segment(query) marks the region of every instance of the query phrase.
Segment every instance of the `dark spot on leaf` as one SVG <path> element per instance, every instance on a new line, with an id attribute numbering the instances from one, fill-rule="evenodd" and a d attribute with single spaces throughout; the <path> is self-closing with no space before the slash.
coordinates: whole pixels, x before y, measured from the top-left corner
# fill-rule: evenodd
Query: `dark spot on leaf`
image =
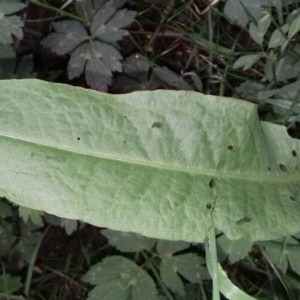
<path id="1" fill-rule="evenodd" d="M 296 170 L 298 170 L 298 166 L 296 164 L 295 169 Z"/>
<path id="2" fill-rule="evenodd" d="M 215 186 L 215 181 L 213 177 L 209 182 L 209 187 L 212 188 Z"/>
<path id="3" fill-rule="evenodd" d="M 35 156 L 34 155 L 34 153 L 31 153 L 31 157 Z"/>
<path id="4" fill-rule="evenodd" d="M 271 171 L 272 170 L 271 167 L 268 167 L 268 171 Z"/>
<path id="5" fill-rule="evenodd" d="M 213 208 L 212 207 L 212 206 L 209 202 L 207 205 L 206 203 L 206 208 L 209 209 Z"/>
<path id="6" fill-rule="evenodd" d="M 77 137 L 77 140 L 80 141 L 80 137 Z"/>
<path id="7" fill-rule="evenodd" d="M 251 222 L 252 219 L 250 217 L 246 216 L 236 221 L 236 224 L 239 225 L 244 223 L 248 223 Z"/>
<path id="8" fill-rule="evenodd" d="M 282 172 L 287 172 L 287 169 L 285 165 L 281 163 L 280 162 L 279 167 Z"/>
<path id="9" fill-rule="evenodd" d="M 123 119 L 127 119 L 127 115 L 122 116 L 125 118 Z"/>
<path id="10" fill-rule="evenodd" d="M 232 145 L 228 145 L 227 148 L 228 150 L 232 151 L 233 150 L 233 146 Z"/>
<path id="11" fill-rule="evenodd" d="M 125 144 L 128 142 L 125 140 L 122 142 Z"/>
<path id="12" fill-rule="evenodd" d="M 294 149 L 292 152 L 293 157 L 296 157 L 297 155 L 297 153 Z"/>
<path id="13" fill-rule="evenodd" d="M 154 122 L 151 127 L 152 128 L 161 128 L 162 127 L 162 123 L 158 122 Z"/>
<path id="14" fill-rule="evenodd" d="M 292 196 L 291 196 L 288 198 L 292 201 L 296 201 L 296 198 Z"/>

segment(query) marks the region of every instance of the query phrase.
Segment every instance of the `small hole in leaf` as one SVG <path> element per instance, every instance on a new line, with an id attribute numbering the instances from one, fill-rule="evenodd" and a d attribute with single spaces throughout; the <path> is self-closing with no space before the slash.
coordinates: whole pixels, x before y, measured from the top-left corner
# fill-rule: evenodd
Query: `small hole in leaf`
<path id="1" fill-rule="evenodd" d="M 151 127 L 152 128 L 161 128 L 162 127 L 162 123 L 158 122 L 154 122 Z"/>
<path id="2" fill-rule="evenodd" d="M 296 198 L 292 196 L 291 196 L 288 198 L 292 201 L 296 201 Z"/>
<path id="3" fill-rule="evenodd" d="M 294 149 L 292 152 L 293 157 L 296 157 L 297 155 L 297 153 Z"/>
<path id="4" fill-rule="evenodd" d="M 244 223 L 248 223 L 251 222 L 252 219 L 250 217 L 246 216 L 236 221 L 236 224 L 239 225 Z"/>
<path id="5" fill-rule="evenodd" d="M 227 148 L 228 150 L 232 151 L 233 150 L 233 146 L 232 145 L 228 145 Z"/>
<path id="6" fill-rule="evenodd" d="M 209 182 L 209 187 L 212 188 L 215 186 L 215 181 L 213 177 Z"/>
<path id="7" fill-rule="evenodd" d="M 287 169 L 285 165 L 281 163 L 280 162 L 279 167 L 282 172 L 287 172 Z"/>
<path id="8" fill-rule="evenodd" d="M 77 140 L 80 141 L 80 137 L 77 137 Z"/>
<path id="9" fill-rule="evenodd" d="M 213 208 L 212 207 L 212 206 L 209 202 L 207 205 L 206 203 L 206 208 L 209 209 Z"/>

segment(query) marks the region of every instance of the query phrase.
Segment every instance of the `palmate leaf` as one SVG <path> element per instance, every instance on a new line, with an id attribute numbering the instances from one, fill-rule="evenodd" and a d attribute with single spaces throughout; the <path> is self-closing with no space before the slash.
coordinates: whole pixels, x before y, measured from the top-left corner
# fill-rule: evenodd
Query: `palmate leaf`
<path id="1" fill-rule="evenodd" d="M 109 244 L 115 246 L 119 251 L 128 252 L 138 252 L 145 249 L 146 250 L 151 251 L 151 250 L 155 245 L 157 241 L 156 239 L 147 238 L 147 237 L 137 234 L 129 232 L 125 232 L 115 231 L 107 229 L 105 229 L 100 232 L 109 240 Z"/>
<path id="2" fill-rule="evenodd" d="M 166 286 L 179 295 L 184 297 L 185 295 L 184 285 L 181 278 L 179 277 L 179 273 L 188 280 L 194 283 L 197 283 L 204 279 L 209 278 L 208 273 L 206 269 L 203 265 L 205 262 L 203 258 L 195 254 L 191 253 L 179 255 L 172 255 L 175 253 L 183 250 L 188 248 L 191 244 L 181 241 L 173 241 L 159 240 L 156 247 L 157 253 L 161 260 L 160 267 L 160 274 L 162 279 Z"/>
<path id="3" fill-rule="evenodd" d="M 20 39 L 23 37 L 22 26 L 23 28 L 23 23 L 19 16 L 10 16 L 8 17 L 4 15 L 3 15 L 0 10 L 0 43 L 5 44 L 9 44 L 13 42 L 12 34 L 13 35 Z"/>
<path id="4" fill-rule="evenodd" d="M 155 284 L 149 274 L 130 260 L 120 256 L 114 256 L 105 259 L 101 262 L 91 267 L 87 274 L 83 278 L 83 280 L 97 286 L 89 293 L 88 300 L 96 300 L 100 299 L 107 300 L 115 299 L 122 300 L 137 300 L 141 299 L 158 300 L 157 292 L 155 286 Z"/>
<path id="5" fill-rule="evenodd" d="M 76 1 L 76 9 L 79 14 L 87 17 L 88 21 L 92 22 L 95 15 L 102 7 L 108 0 L 80 0 L 82 1 Z M 126 2 L 126 0 L 109 0 L 109 1 L 113 3 L 114 7 L 118 9 L 119 8 L 123 6 Z"/>
<path id="6" fill-rule="evenodd" d="M 23 23 L 20 17 L 16 16 L 12 16 L 10 15 L 17 12 L 24 7 L 24 4 L 22 3 L 18 0 L 0 0 L 0 44 L 9 44 L 13 42 L 12 35 L 13 35 L 20 39 L 23 37 L 22 26 L 23 28 Z"/>
<path id="7" fill-rule="evenodd" d="M 218 244 L 220 253 L 221 251 L 221 256 L 225 258 L 228 256 L 228 257 L 230 264 L 232 264 L 244 258 L 251 251 L 252 247 L 252 242 L 245 236 L 238 240 L 236 240 L 232 241 L 226 238 L 227 237 L 223 235 L 218 238 Z"/>
<path id="8" fill-rule="evenodd" d="M 24 207 L 19 207 L 19 215 L 23 220 L 25 223 L 32 222 L 32 224 L 36 225 L 36 226 L 40 227 L 44 224 L 43 223 L 42 217 L 44 213 L 36 210 L 31 209 Z"/>
<path id="9" fill-rule="evenodd" d="M 126 9 L 119 10 L 114 6 L 113 1 L 107 1 L 95 15 L 92 23 L 90 28 L 92 36 L 97 38 L 108 43 L 113 43 L 119 40 L 124 36 L 128 34 L 128 31 L 121 28 L 126 27 L 132 23 L 137 13 L 133 11 L 124 10 Z"/>
<path id="10" fill-rule="evenodd" d="M 89 37 L 86 29 L 80 22 L 72 20 L 64 20 L 66 21 L 54 22 L 52 27 L 55 29 L 55 33 L 50 33 L 42 42 L 43 46 L 50 48 L 51 50 L 59 55 L 63 55 L 71 52 Z"/>
<path id="11" fill-rule="evenodd" d="M 120 62 L 122 58 L 118 50 L 112 46 L 98 41 L 90 41 L 89 43 L 85 43 L 79 46 L 72 54 L 67 68 L 69 76 L 69 80 L 79 76 L 84 72 L 87 83 L 92 87 L 96 89 L 102 90 L 106 90 L 107 86 L 111 84 L 112 71 L 122 71 L 122 66 Z"/>
<path id="12" fill-rule="evenodd" d="M 187 253 L 189 254 L 175 255 L 164 255 L 160 256 L 161 260 L 160 267 L 160 274 L 162 279 L 166 286 L 179 295 L 183 297 L 185 295 L 184 286 L 182 280 L 178 274 L 182 275 L 186 279 L 194 283 L 199 283 L 204 279 L 208 279 L 209 277 L 207 270 L 203 265 L 205 260 L 201 257 L 193 253 Z"/>
<path id="13" fill-rule="evenodd" d="M 284 273 L 286 273 L 289 263 L 292 270 L 300 276 L 300 267 L 299 254 L 300 244 L 298 240 L 292 237 L 285 237 L 271 243 L 265 247 L 266 252 L 270 260 Z M 298 238 L 299 240 L 299 232 L 298 234 Z"/>
<path id="14" fill-rule="evenodd" d="M 78 8 L 90 21 L 85 27 L 79 21 L 65 21 L 57 22 L 53 24 L 55 31 L 47 36 L 43 41 L 43 45 L 59 55 L 69 54 L 71 55 L 67 70 L 69 79 L 73 79 L 84 73 L 87 82 L 92 88 L 105 91 L 111 83 L 111 79 L 114 71 L 122 72 L 122 67 L 121 62 L 122 57 L 119 51 L 116 47 L 116 42 L 129 32 L 123 28 L 131 24 L 135 17 L 136 13 L 125 9 L 119 9 L 124 3 L 124 1 L 92 1 L 87 0 L 78 2 Z"/>
<path id="15" fill-rule="evenodd" d="M 156 238 L 200 242 L 204 240 L 211 225 L 222 231 L 230 239 L 238 239 L 247 235 L 251 241 L 271 239 L 297 232 L 300 227 L 299 211 L 300 205 L 300 141 L 292 138 L 286 133 L 286 127 L 259 121 L 255 105 L 234 99 L 211 96 L 189 91 L 163 91 L 139 92 L 121 95 L 110 95 L 89 90 L 31 79 L 0 81 L 0 195 L 20 205 L 71 219 L 77 219 L 99 226 L 122 231 L 130 231 Z"/>

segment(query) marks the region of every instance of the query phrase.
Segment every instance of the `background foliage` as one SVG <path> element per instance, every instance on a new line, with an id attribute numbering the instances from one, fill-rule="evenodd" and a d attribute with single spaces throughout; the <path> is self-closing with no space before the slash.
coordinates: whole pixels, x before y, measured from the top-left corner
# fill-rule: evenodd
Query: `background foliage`
<path id="1" fill-rule="evenodd" d="M 0 79 L 34 77 L 116 93 L 164 88 L 204 91 L 211 94 L 238 97 L 258 104 L 261 119 L 285 125 L 292 136 L 299 138 L 300 34 L 300 3 L 296 0 L 257 0 L 253 1 L 237 0 L 217 1 L 210 7 L 208 1 L 146 1 L 78 1 L 39 0 L 25 1 L 0 0 Z M 204 246 L 148 239 L 140 236 L 98 229 L 86 224 L 53 216 L 11 205 L 6 199 L 1 199 L 0 218 L 0 253 L 1 257 L 0 296 L 6 299 L 90 299 L 100 294 L 106 299 L 129 299 L 142 298 L 139 293 L 145 292 L 154 299 L 211 299 L 211 286 L 203 258 Z M 296 234 L 273 241 L 250 242 L 243 239 L 232 242 L 220 233 L 218 239 L 219 258 L 234 283 L 259 299 L 298 299 L 300 287 L 299 247 L 300 235 Z"/>

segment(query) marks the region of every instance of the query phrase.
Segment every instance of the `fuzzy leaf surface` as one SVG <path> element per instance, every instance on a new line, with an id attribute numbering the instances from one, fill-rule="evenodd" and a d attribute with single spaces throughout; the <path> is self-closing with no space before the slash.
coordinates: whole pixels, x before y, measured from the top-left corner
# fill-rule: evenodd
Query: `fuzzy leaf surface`
<path id="1" fill-rule="evenodd" d="M 211 96 L 191 91 L 165 91 L 138 92 L 120 95 L 112 95 L 56 83 L 49 83 L 33 79 L 0 81 L 0 195 L 20 205 L 54 214 L 61 217 L 80 220 L 102 227 L 123 231 L 135 232 L 151 237 L 192 242 L 203 241 L 212 225 L 224 232 L 229 239 L 238 239 L 246 235 L 251 240 L 266 240 L 297 232 L 300 226 L 298 214 L 300 207 L 300 141 L 290 137 L 283 126 L 259 121 L 255 105 L 235 99 Z"/>

